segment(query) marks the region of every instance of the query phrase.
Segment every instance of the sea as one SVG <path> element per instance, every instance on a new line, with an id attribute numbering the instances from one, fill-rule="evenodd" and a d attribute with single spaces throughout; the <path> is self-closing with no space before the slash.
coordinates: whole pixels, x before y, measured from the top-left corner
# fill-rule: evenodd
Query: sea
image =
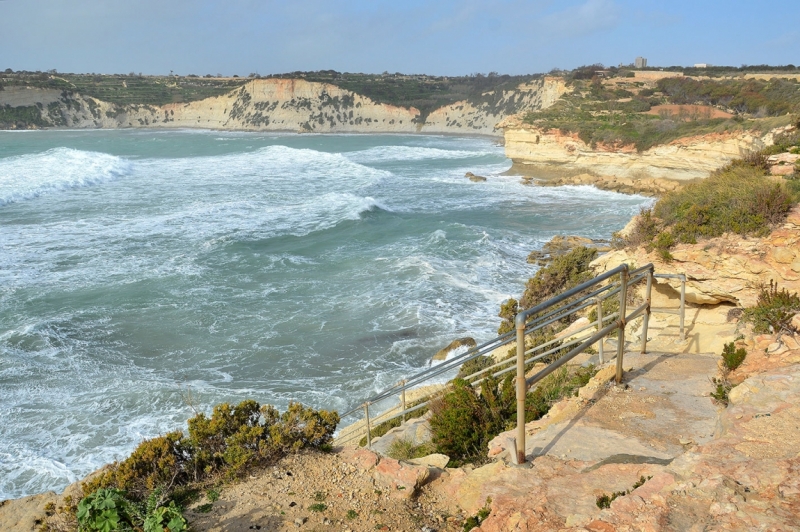
<path id="1" fill-rule="evenodd" d="M 519 177 L 506 174 L 512 164 L 492 139 L 412 135 L 310 135 L 184 130 L 140 130 L 0 132 L 0 500 L 63 488 L 104 464 L 124 458 L 144 439 L 184 427 L 194 412 L 209 412 L 214 404 L 252 399 L 284 409 L 290 401 L 343 412 L 384 388 L 428 366 L 432 355 L 457 337 L 470 336 L 481 342 L 495 337 L 500 303 L 519 294 L 536 267 L 526 262 L 527 254 L 560 233 L 606 240 L 651 200 L 582 186 L 544 187 L 523 185 Z M 474 183 L 464 176 L 469 171 L 488 179 Z"/>

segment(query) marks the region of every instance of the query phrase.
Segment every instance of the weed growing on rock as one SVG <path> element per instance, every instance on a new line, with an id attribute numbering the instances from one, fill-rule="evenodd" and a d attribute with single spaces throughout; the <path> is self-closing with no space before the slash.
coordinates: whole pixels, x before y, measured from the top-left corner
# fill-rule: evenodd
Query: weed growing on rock
<path id="1" fill-rule="evenodd" d="M 491 502 L 491 498 L 487 497 L 484 507 L 479 510 L 476 515 L 471 517 L 467 518 L 463 524 L 462 529 L 463 532 L 467 532 L 477 527 L 489 516 L 491 512 L 490 507 Z"/>
<path id="2" fill-rule="evenodd" d="M 792 331 L 791 321 L 794 315 L 800 311 L 800 296 L 796 293 L 789 293 L 786 289 L 778 290 L 778 285 L 771 280 L 769 286 L 762 287 L 759 293 L 756 306 L 744 310 L 743 318 L 753 324 L 755 333 L 764 333 L 786 331 Z"/>
<path id="3" fill-rule="evenodd" d="M 630 490 L 619 491 L 608 494 L 604 494 L 596 498 L 596 506 L 601 509 L 605 509 L 610 508 L 611 503 L 618 497 L 625 496 L 644 484 L 648 480 L 652 478 L 652 476 L 641 476 L 639 480 L 635 483 Z"/>
<path id="4" fill-rule="evenodd" d="M 740 348 L 736 349 L 734 343 L 731 342 L 724 345 L 722 356 L 724 365 L 727 370 L 732 371 L 738 368 L 744 360 L 747 353 L 744 348 Z"/>
<path id="5" fill-rule="evenodd" d="M 418 458 L 434 453 L 436 449 L 431 443 L 424 443 L 416 446 L 410 439 L 399 439 L 392 442 L 386 454 L 391 458 L 399 460 L 406 460 Z"/>
<path id="6" fill-rule="evenodd" d="M 723 378 L 712 378 L 712 383 L 716 388 L 711 392 L 711 396 L 714 402 L 723 406 L 727 407 L 729 403 L 729 393 L 733 386 L 726 378 L 722 377 Z"/>

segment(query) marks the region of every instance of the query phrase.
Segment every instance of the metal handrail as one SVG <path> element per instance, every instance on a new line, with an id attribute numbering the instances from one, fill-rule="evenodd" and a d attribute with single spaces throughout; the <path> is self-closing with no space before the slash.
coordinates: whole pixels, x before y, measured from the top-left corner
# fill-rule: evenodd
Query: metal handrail
<path id="1" fill-rule="evenodd" d="M 685 340 L 685 306 L 686 280 L 686 274 L 655 274 L 653 277 L 669 279 L 669 278 L 678 279 L 681 281 L 680 297 L 680 306 L 678 311 L 680 323 L 679 325 L 680 329 L 680 340 L 681 342 Z M 654 309 L 651 311 L 658 313 L 673 313 L 668 309 Z"/>
<path id="2" fill-rule="evenodd" d="M 615 330 L 619 330 L 619 342 L 617 350 L 617 380 L 621 380 L 622 366 L 622 353 L 625 323 L 643 314 L 645 321 L 642 350 L 646 348 L 647 326 L 650 310 L 650 291 L 652 282 L 653 266 L 649 265 L 630 271 L 628 265 L 621 265 L 531 308 L 518 313 L 515 320 L 516 331 L 508 332 L 428 369 L 424 370 L 369 398 L 360 405 L 342 414 L 343 418 L 364 409 L 365 427 L 350 431 L 339 439 L 340 444 L 362 437 L 366 431 L 367 445 L 372 445 L 370 406 L 399 394 L 401 399 L 400 411 L 387 415 L 392 409 L 371 420 L 377 423 L 385 423 L 427 406 L 434 392 L 419 398 L 421 402 L 407 409 L 405 397 L 406 391 L 478 357 L 488 355 L 495 350 L 516 341 L 517 347 L 516 367 L 517 375 L 518 424 L 524 425 L 524 399 L 528 388 L 590 346 L 599 341 L 599 355 L 601 363 L 605 362 L 603 354 L 603 338 Z M 524 340 L 525 336 L 587 308 L 597 304 L 598 315 L 596 320 L 572 333 L 569 338 L 555 338 L 526 350 Z M 490 376 L 497 377 L 513 371 L 514 357 L 493 364 L 465 378 L 475 387 Z M 647 293 L 645 303 L 628 316 L 625 312 L 625 302 L 628 287 L 647 278 Z M 525 365 L 571 347 L 570 351 L 553 362 L 530 379 L 525 378 Z M 620 312 L 603 317 L 602 306 L 603 300 L 618 294 L 620 298 Z M 520 439 L 518 426 L 517 448 L 522 450 L 522 461 L 524 461 L 524 435 Z M 594 327 L 598 331 L 593 335 L 574 338 L 578 334 Z M 549 346 L 555 346 L 531 357 L 525 357 Z M 618 275 L 620 281 L 600 285 Z"/>

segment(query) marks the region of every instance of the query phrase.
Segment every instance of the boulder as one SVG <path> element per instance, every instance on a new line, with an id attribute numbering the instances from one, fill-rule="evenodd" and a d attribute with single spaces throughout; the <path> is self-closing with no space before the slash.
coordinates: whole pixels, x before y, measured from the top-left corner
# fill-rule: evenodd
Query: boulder
<path id="1" fill-rule="evenodd" d="M 408 462 L 416 465 L 421 465 L 431 467 L 435 467 L 440 469 L 444 469 L 447 465 L 451 459 L 447 455 L 436 453 L 425 456 L 414 459 L 409 460 Z"/>
<path id="2" fill-rule="evenodd" d="M 471 172 L 468 172 L 464 175 L 473 182 L 484 182 L 488 179 L 487 178 L 482 176 L 476 175 Z"/>
<path id="3" fill-rule="evenodd" d="M 404 440 L 415 446 L 421 445 L 431 441 L 432 435 L 429 422 L 427 418 L 414 418 L 390 430 L 382 436 L 373 440 L 372 445 L 372 450 L 382 455 L 388 455 L 393 443 L 399 440 Z"/>
<path id="4" fill-rule="evenodd" d="M 445 360 L 450 352 L 461 347 L 466 346 L 470 348 L 478 346 L 476 342 L 473 337 L 462 337 L 454 340 L 444 348 L 438 351 L 431 359 L 437 361 Z"/>
<path id="5" fill-rule="evenodd" d="M 388 487 L 391 495 L 403 498 L 411 498 L 422 485 L 428 480 L 430 473 L 427 466 L 423 465 L 419 465 L 387 458 L 383 458 L 378 464 L 374 472 L 374 476 L 375 480 Z"/>

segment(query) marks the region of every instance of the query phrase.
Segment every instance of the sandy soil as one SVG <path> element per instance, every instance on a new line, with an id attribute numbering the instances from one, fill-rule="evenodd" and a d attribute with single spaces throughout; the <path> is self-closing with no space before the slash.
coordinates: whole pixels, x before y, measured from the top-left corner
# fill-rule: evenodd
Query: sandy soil
<path id="1" fill-rule="evenodd" d="M 195 503 L 186 515 L 196 532 L 261 530 L 268 531 L 288 531 L 292 530 L 365 532 L 378 530 L 415 532 L 452 531 L 460 530 L 463 516 L 450 514 L 443 509 L 449 506 L 435 490 L 425 490 L 415 499 L 400 496 L 374 480 L 373 473 L 353 458 L 352 453 L 340 448 L 329 454 L 312 452 L 289 456 L 267 470 L 255 472 L 247 481 L 221 488 L 219 499 L 211 504 L 211 510 L 206 514 L 197 510 L 210 502 L 205 498 Z"/>

